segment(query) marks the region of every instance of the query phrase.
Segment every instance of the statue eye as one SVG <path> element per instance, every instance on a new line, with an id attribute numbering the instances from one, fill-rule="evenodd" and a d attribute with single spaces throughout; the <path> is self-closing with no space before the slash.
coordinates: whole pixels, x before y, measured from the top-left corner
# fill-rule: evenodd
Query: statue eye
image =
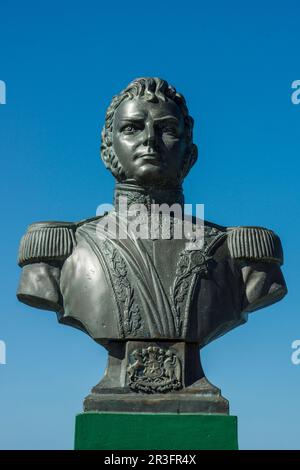
<path id="1" fill-rule="evenodd" d="M 173 136 L 177 136 L 177 129 L 175 127 L 171 126 L 165 126 L 162 128 L 162 132 Z"/>
<path id="2" fill-rule="evenodd" d="M 135 132 L 141 128 L 136 124 L 132 123 L 129 124 L 127 124 L 120 130 L 124 133 L 127 134 L 131 134 Z"/>

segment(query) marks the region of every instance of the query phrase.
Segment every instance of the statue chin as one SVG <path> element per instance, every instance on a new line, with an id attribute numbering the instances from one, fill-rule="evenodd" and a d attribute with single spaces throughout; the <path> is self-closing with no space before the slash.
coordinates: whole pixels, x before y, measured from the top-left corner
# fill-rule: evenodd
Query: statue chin
<path id="1" fill-rule="evenodd" d="M 144 165 L 140 167 L 137 171 L 123 182 L 131 182 L 143 187 L 147 187 L 152 186 L 156 188 L 166 188 L 177 187 L 179 183 L 176 179 L 174 182 L 170 175 L 166 175 L 164 169 L 160 166 L 149 163 L 145 163 Z"/>

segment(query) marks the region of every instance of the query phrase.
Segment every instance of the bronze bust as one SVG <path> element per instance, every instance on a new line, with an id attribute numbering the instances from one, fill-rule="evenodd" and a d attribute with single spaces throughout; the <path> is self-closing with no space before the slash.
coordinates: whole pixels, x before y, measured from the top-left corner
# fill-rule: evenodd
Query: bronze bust
<path id="1" fill-rule="evenodd" d="M 167 218 L 171 226 L 170 237 L 160 236 L 140 238 L 128 230 L 125 238 L 100 237 L 98 227 L 114 219 L 120 200 L 125 197 L 129 206 L 143 204 L 149 212 L 153 205 L 184 205 L 182 182 L 197 159 L 197 148 L 193 141 L 193 118 L 189 115 L 184 97 L 165 81 L 157 78 L 140 78 L 132 82 L 118 95 L 114 97 L 107 111 L 102 136 L 101 157 L 116 179 L 114 210 L 102 216 L 77 222 L 41 222 L 32 224 L 22 239 L 19 254 L 19 264 L 22 268 L 22 275 L 17 295 L 19 300 L 31 306 L 56 312 L 59 322 L 80 328 L 108 350 L 109 358 L 105 376 L 85 400 L 85 410 L 112 411 L 172 411 L 218 413 L 228 414 L 228 402 L 221 395 L 219 390 L 207 381 L 201 366 L 198 350 L 214 339 L 246 321 L 249 313 L 278 301 L 287 293 L 286 285 L 280 268 L 283 258 L 280 240 L 273 231 L 260 227 L 226 227 L 205 221 L 202 247 L 187 248 L 187 239 L 174 237 L 174 227 L 178 221 L 174 215 Z"/>

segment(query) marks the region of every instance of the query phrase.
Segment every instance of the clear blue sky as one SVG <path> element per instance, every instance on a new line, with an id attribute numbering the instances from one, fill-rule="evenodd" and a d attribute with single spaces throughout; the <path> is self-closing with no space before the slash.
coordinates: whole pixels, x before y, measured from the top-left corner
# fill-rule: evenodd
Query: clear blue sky
<path id="1" fill-rule="evenodd" d="M 168 80 L 186 96 L 190 111 L 195 119 L 195 140 L 199 147 L 199 160 L 185 183 L 187 203 L 205 203 L 206 219 L 225 225 L 261 225 L 275 230 L 281 237 L 285 254 L 284 272 L 289 290 L 288 296 L 280 303 L 253 314 L 248 323 L 208 346 L 202 353 L 203 365 L 209 379 L 221 388 L 224 396 L 230 400 L 232 414 L 239 417 L 239 442 L 242 449 L 300 449 L 299 426 L 300 367 L 291 363 L 291 342 L 300 338 L 299 279 L 300 253 L 299 246 L 300 216 L 300 107 L 291 103 L 291 83 L 300 78 L 299 46 L 300 42 L 300 5 L 298 1 L 176 1 L 128 2 L 26 1 L 2 0 L 0 8 L 0 78 L 7 84 L 7 105 L 0 105 L 1 205 L 1 279 L 0 338 L 7 343 L 7 364 L 0 367 L 0 448 L 5 449 L 72 449 L 75 415 L 82 410 L 82 400 L 104 372 L 106 352 L 81 332 L 57 323 L 55 314 L 30 308 L 16 301 L 15 294 L 20 272 L 16 264 L 18 243 L 28 224 L 40 220 L 77 220 L 94 216 L 98 204 L 111 201 L 113 179 L 99 160 L 99 138 L 106 108 L 112 96 L 134 78 L 141 76 L 159 76 Z"/>

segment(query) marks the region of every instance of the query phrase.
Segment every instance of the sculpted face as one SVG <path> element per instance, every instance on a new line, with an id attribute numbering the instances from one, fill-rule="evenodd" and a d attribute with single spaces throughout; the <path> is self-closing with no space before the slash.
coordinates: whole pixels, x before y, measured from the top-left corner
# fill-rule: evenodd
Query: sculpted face
<path id="1" fill-rule="evenodd" d="M 152 185 L 171 188 L 177 186 L 180 181 L 180 175 L 186 152 L 185 129 L 183 116 L 177 104 L 172 101 L 164 102 L 160 100 L 156 103 L 146 101 L 138 98 L 124 100 L 116 111 L 113 124 L 113 149 L 125 172 L 127 182 L 134 182 L 143 186 L 148 186 Z"/>

